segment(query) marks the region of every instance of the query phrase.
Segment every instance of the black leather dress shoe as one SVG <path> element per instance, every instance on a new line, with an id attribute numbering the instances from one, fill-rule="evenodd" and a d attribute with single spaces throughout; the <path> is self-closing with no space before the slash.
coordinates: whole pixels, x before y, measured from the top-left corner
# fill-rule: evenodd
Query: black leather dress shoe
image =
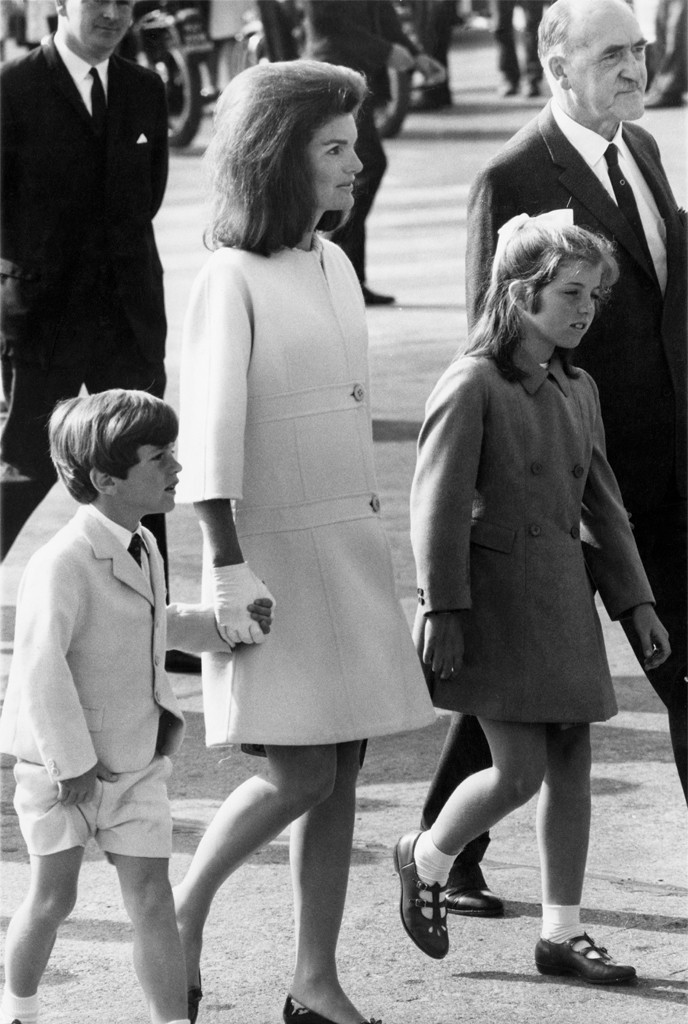
<path id="1" fill-rule="evenodd" d="M 422 834 L 419 829 L 402 836 L 394 849 L 394 863 L 401 882 L 400 913 L 403 926 L 411 940 L 427 955 L 435 959 L 445 958 L 449 948 L 444 894 L 445 890 L 437 883 L 429 885 L 421 881 L 418 876 L 413 854 L 418 837 Z M 432 912 L 429 917 L 424 915 L 423 910 Z"/>
<path id="2" fill-rule="evenodd" d="M 483 874 L 479 863 L 457 860 L 453 865 L 447 885 L 446 900 L 448 913 L 474 917 L 501 917 L 504 913 L 504 902 L 490 891 Z"/>
<path id="3" fill-rule="evenodd" d="M 636 979 L 636 971 L 632 966 L 617 964 L 609 955 L 605 948 L 597 946 L 591 937 L 584 933 L 562 943 L 556 943 L 541 938 L 535 946 L 535 962 L 537 969 L 541 974 L 558 975 L 571 974 L 576 975 L 589 984 L 620 984 L 632 982 Z M 585 942 L 584 946 L 577 951 L 572 947 L 581 942 Z"/>
<path id="4" fill-rule="evenodd" d="M 502 900 L 486 888 L 480 889 L 468 889 L 448 888 L 445 895 L 447 912 L 465 916 L 493 918 L 504 916 L 504 905 Z"/>
<path id="5" fill-rule="evenodd" d="M 374 292 L 365 285 L 361 283 L 361 288 L 366 306 L 392 305 L 396 299 L 392 296 Z"/>
<path id="6" fill-rule="evenodd" d="M 167 672 L 187 674 L 200 674 L 201 670 L 201 661 L 200 657 L 183 651 L 173 649 L 167 651 L 165 661 L 165 667 Z"/>

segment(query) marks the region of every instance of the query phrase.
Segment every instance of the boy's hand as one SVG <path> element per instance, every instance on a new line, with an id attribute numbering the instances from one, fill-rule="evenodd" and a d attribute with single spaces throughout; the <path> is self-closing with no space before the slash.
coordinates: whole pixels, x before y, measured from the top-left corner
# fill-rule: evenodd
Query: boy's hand
<path id="1" fill-rule="evenodd" d="M 643 603 L 632 609 L 631 616 L 637 636 L 641 644 L 645 660 L 644 665 L 645 670 L 657 668 L 668 658 L 671 652 L 668 633 L 656 614 L 654 607 L 648 603 Z"/>
<path id="2" fill-rule="evenodd" d="M 96 782 L 98 778 L 111 782 L 117 780 L 117 775 L 106 768 L 98 761 L 91 769 L 77 777 L 59 782 L 58 801 L 66 805 L 76 805 L 86 802 L 94 796 Z"/>
<path id="3" fill-rule="evenodd" d="M 265 631 L 255 620 L 254 614 L 248 610 L 250 604 L 258 608 L 256 602 L 260 599 L 267 599 L 274 608 L 274 599 L 265 585 L 251 570 L 246 562 L 213 568 L 214 611 L 218 630 L 222 639 L 233 646 L 239 643 L 263 643 Z"/>
<path id="4" fill-rule="evenodd" d="M 269 634 L 272 622 L 272 613 L 273 601 L 267 598 L 259 598 L 247 607 L 253 620 L 257 621 L 260 628 L 265 635 Z"/>

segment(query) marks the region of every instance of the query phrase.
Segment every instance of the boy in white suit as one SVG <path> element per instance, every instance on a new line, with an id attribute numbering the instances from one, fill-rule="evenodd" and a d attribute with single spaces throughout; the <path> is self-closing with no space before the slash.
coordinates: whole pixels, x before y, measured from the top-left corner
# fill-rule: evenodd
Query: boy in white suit
<path id="1" fill-rule="evenodd" d="M 185 723 L 163 666 L 166 646 L 194 651 L 229 650 L 216 628 L 212 609 L 194 605 L 165 605 L 163 563 L 151 533 L 139 525 L 142 515 L 172 511 L 180 465 L 174 456 L 178 418 L 169 406 L 146 392 L 116 389 L 64 402 L 56 407 L 50 422 L 51 459 L 70 493 L 82 505 L 75 517 L 29 560 L 19 591 L 14 655 L 0 727 L 0 750 L 17 756 L 15 807 L 32 862 L 30 891 L 9 925 L 6 944 L 6 981 L 0 1012 L 1 1024 L 34 1024 L 38 1017 L 38 988 L 60 925 L 73 909 L 85 843 L 93 836 L 118 873 L 124 903 L 134 927 L 134 963 L 154 1024 L 188 1022 L 185 972 L 168 875 L 173 826 L 165 782 L 172 769 L 168 758 L 181 744 Z M 248 615 L 269 633 L 270 601 L 249 605 Z"/>

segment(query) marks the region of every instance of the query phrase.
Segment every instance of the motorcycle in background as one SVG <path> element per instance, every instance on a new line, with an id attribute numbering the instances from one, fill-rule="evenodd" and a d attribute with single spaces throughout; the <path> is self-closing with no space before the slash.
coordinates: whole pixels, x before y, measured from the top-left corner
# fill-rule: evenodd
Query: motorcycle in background
<path id="1" fill-rule="evenodd" d="M 169 145 L 173 147 L 189 146 L 197 132 L 206 106 L 215 101 L 218 95 L 211 66 L 214 46 L 208 35 L 205 22 L 198 5 L 170 0 L 145 0 L 134 5 L 132 26 L 121 47 L 122 55 L 154 70 L 165 83 L 168 106 Z"/>

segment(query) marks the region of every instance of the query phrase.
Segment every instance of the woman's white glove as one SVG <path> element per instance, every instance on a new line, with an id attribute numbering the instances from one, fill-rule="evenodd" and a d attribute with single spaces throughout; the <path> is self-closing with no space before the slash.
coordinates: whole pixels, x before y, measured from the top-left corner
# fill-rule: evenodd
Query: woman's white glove
<path id="1" fill-rule="evenodd" d="M 215 619 L 219 633 L 224 640 L 233 646 L 238 643 L 257 644 L 264 642 L 265 636 L 260 627 L 259 623 L 251 618 L 248 606 L 258 598 L 266 598 L 272 601 L 274 610 L 275 600 L 263 582 L 252 572 L 247 562 L 212 568 Z"/>

